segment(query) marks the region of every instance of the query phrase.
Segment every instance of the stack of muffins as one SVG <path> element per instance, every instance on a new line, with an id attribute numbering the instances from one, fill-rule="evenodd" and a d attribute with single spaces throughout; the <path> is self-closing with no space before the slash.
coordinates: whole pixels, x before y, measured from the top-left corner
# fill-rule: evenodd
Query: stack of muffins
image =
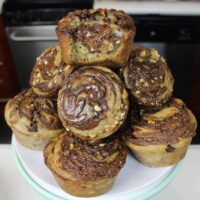
<path id="1" fill-rule="evenodd" d="M 158 54 L 157 50 L 153 49 L 147 49 L 143 47 L 133 47 L 132 52 L 126 65 L 122 70 L 124 81 L 127 88 L 131 93 L 130 97 L 135 107 L 131 109 L 129 124 L 123 135 L 123 139 L 127 145 L 132 151 L 137 159 L 144 164 L 150 167 L 159 167 L 173 165 L 182 159 L 185 155 L 192 138 L 195 134 L 197 123 L 195 117 L 182 101 L 182 100 L 172 97 L 173 87 L 174 80 L 165 60 L 165 59 Z"/>
<path id="2" fill-rule="evenodd" d="M 52 172 L 59 185 L 67 192 L 76 196 L 87 197 L 100 195 L 108 191 L 112 186 L 118 173 L 125 163 L 127 152 L 125 144 L 133 151 L 133 155 L 142 163 L 151 167 L 156 167 L 173 165 L 183 158 L 192 139 L 195 134 L 196 122 L 195 117 L 180 99 L 172 98 L 173 86 L 173 78 L 165 60 L 158 53 L 156 49 L 147 49 L 143 47 L 132 46 L 136 31 L 132 18 L 122 11 L 102 9 L 91 9 L 89 10 L 78 10 L 70 13 L 59 21 L 56 31 L 59 41 L 59 45 L 55 45 L 44 51 L 37 59 L 31 75 L 30 82 L 31 88 L 20 93 L 8 102 L 5 109 L 5 118 L 19 143 L 29 148 L 37 150 L 44 150 L 45 163 Z"/>

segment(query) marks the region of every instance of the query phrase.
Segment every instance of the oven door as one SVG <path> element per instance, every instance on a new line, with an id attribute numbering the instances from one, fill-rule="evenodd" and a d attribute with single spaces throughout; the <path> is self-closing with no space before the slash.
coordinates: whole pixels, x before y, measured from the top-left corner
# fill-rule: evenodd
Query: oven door
<path id="1" fill-rule="evenodd" d="M 134 15 L 133 18 L 135 22 L 137 29 L 136 39 L 135 45 L 141 45 L 150 48 L 157 48 L 161 55 L 165 57 L 169 67 L 171 70 L 175 80 L 174 87 L 174 97 L 181 98 L 194 113 L 196 117 L 198 122 L 200 123 L 200 25 L 200 16 L 181 16 L 141 15 Z M 200 138 L 195 137 L 193 141 L 195 143 Z M 200 132 L 200 129 L 198 128 L 197 132 Z"/>
<path id="2" fill-rule="evenodd" d="M 13 58 L 17 73 L 20 83 L 21 89 L 27 88 L 28 86 L 30 74 L 35 63 L 36 58 L 40 55 L 42 51 L 47 48 L 58 42 L 55 31 L 55 26 L 51 25 L 52 26 L 26 26 L 10 27 L 6 28 L 7 33 L 12 52 Z"/>
<path id="3" fill-rule="evenodd" d="M 198 70 L 200 67 L 199 59 L 200 51 L 200 43 L 198 44 L 192 44 L 184 43 L 186 44 L 180 43 L 170 43 L 158 42 L 160 43 L 154 42 L 135 42 L 134 45 L 138 45 L 143 46 L 149 48 L 154 48 L 158 49 L 159 53 L 164 56 L 166 60 L 168 65 L 171 70 L 175 80 L 174 87 L 174 96 L 177 97 L 181 98 L 189 104 L 190 102 L 190 97 L 193 91 L 195 82 L 194 81 L 199 78 L 198 77 Z M 200 92 L 199 95 L 200 97 Z"/>

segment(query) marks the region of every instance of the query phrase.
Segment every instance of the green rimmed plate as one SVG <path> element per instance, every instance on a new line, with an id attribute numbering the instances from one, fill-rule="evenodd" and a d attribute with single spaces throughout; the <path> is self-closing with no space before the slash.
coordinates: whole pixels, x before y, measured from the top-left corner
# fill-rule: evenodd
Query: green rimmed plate
<path id="1" fill-rule="evenodd" d="M 43 162 L 42 152 L 29 150 L 22 146 L 13 138 L 12 142 L 13 150 L 13 154 L 16 165 L 20 173 L 33 189 L 49 199 L 56 200 L 72 200 L 70 199 L 79 200 L 87 199 L 94 200 L 105 200 L 109 199 L 114 198 L 118 200 L 143 200 L 148 199 L 157 194 L 169 184 L 176 174 L 180 166 L 180 163 L 175 166 L 164 168 L 154 169 L 148 168 L 142 165 L 136 161 L 130 156 L 127 158 L 127 162 L 124 168 L 112 189 L 107 193 L 103 195 L 97 197 L 87 198 L 81 198 L 72 196 L 68 194 L 61 190 L 59 186 L 55 182 L 51 173 L 46 167 Z M 137 174 L 141 176 L 143 172 L 143 182 L 140 180 L 136 181 L 139 177 L 134 177 Z M 38 167 L 42 170 L 38 171 L 40 172 L 32 170 Z M 135 188 L 126 187 L 127 183 L 133 187 Z M 132 177 L 136 178 L 136 180 L 132 181 Z M 40 162 L 42 157 L 42 163 Z M 40 165 L 43 165 L 42 169 Z M 134 186 L 138 182 L 140 183 Z M 123 188 L 120 191 L 119 188 Z M 34 163 L 36 164 L 34 167 Z M 29 167 L 32 166 L 33 168 Z M 147 175 L 152 174 L 149 176 Z M 134 168 L 134 170 L 131 169 Z"/>

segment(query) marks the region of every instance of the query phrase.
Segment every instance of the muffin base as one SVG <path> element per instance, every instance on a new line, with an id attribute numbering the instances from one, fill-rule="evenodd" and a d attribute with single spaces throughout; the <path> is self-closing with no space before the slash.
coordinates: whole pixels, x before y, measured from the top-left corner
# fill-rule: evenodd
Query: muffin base
<path id="1" fill-rule="evenodd" d="M 186 138 L 182 138 L 176 143 L 172 145 L 174 149 L 173 151 L 167 152 L 167 144 L 165 145 L 153 145 L 143 146 L 134 144 L 128 141 L 126 141 L 127 146 L 130 148 L 134 155 L 140 162 L 149 167 L 155 168 L 156 167 L 161 167 L 173 165 L 177 163 L 179 161 L 184 158 L 188 148 L 189 144 L 191 143 L 192 137 L 188 137 Z"/>
<path id="2" fill-rule="evenodd" d="M 55 173 L 53 173 L 55 179 L 62 189 L 66 192 L 72 195 L 80 197 L 92 197 L 100 195 L 105 193 L 109 190 L 110 190 L 114 183 L 116 178 L 116 175 L 115 177 L 99 179 L 100 180 L 73 180 L 75 181 L 62 178 Z"/>
<path id="3" fill-rule="evenodd" d="M 40 150 L 42 151 L 46 145 L 52 138 L 53 137 L 48 138 L 44 138 L 37 136 L 39 137 L 32 137 L 28 135 L 23 134 L 15 129 L 15 128 L 12 127 L 12 130 L 18 142 L 22 145 L 30 149 L 35 150 Z"/>

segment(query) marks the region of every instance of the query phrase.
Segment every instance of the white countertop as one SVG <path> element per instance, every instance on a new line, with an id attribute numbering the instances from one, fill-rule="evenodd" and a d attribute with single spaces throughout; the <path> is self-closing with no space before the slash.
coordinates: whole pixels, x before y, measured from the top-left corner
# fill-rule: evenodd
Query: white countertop
<path id="1" fill-rule="evenodd" d="M 200 198 L 200 145 L 191 145 L 187 154 L 184 160 L 180 170 L 175 178 L 169 186 L 159 194 L 151 199 L 154 200 L 186 200 L 190 199 L 195 200 L 199 200 Z M 28 200 L 26 199 L 33 200 L 44 200 L 46 199 L 32 189 L 25 181 L 20 175 L 15 165 L 12 155 L 11 146 L 9 145 L 0 145 L 0 200 Z"/>

